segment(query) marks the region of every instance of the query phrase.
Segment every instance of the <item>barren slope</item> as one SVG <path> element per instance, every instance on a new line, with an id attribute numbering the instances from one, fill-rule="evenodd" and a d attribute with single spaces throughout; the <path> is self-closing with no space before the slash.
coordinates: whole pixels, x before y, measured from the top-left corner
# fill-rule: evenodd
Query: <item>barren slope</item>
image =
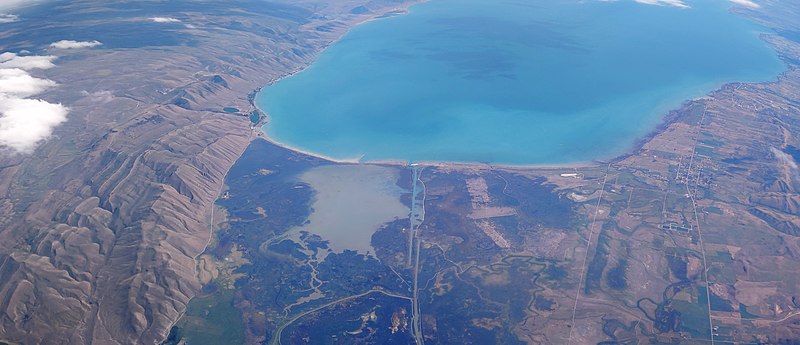
<path id="1" fill-rule="evenodd" d="M 223 113 L 223 107 L 237 107 L 245 116 L 251 110 L 247 95 L 257 88 L 308 64 L 317 53 L 355 24 L 390 9 L 396 1 L 340 1 L 258 2 L 254 1 L 186 2 L 145 1 L 134 4 L 106 1 L 49 2 L 0 34 L 2 51 L 28 50 L 45 55 L 46 45 L 59 39 L 94 35 L 105 44 L 100 49 L 63 53 L 56 68 L 41 74 L 61 84 L 45 97 L 70 107 L 69 121 L 57 129 L 54 136 L 30 155 L 2 155 L 0 163 L 0 340 L 27 344 L 42 343 L 154 344 L 163 339 L 198 288 L 195 257 L 204 250 L 210 236 L 206 218 L 228 169 L 247 146 L 251 132 L 249 117 Z M 180 23 L 162 29 L 149 22 L 153 16 L 178 18 Z M 132 33 L 130 23 L 150 24 L 147 30 Z M 350 11 L 364 4 L 369 11 Z"/>

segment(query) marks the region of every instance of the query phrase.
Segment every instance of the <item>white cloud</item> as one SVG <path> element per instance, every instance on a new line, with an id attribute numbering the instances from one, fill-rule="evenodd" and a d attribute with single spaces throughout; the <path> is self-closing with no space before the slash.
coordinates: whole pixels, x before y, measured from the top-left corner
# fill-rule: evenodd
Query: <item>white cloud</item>
<path id="1" fill-rule="evenodd" d="M 38 69 L 48 69 L 55 66 L 52 61 L 57 57 L 53 56 L 21 56 L 17 54 L 9 52 L 0 54 L 0 68 L 4 69 L 9 68 L 17 68 L 25 70 Z"/>
<path id="2" fill-rule="evenodd" d="M 0 24 L 7 23 L 15 22 L 19 20 L 19 16 L 9 13 L 8 14 L 9 10 L 17 10 L 21 8 L 30 7 L 34 6 L 47 1 L 48 0 L 0 0 Z"/>
<path id="3" fill-rule="evenodd" d="M 19 18 L 17 15 L 0 13 L 0 24 L 6 23 L 10 23 L 15 22 L 19 20 Z"/>
<path id="4" fill-rule="evenodd" d="M 152 21 L 158 23 L 171 23 L 180 22 L 180 20 L 175 18 L 169 17 L 151 17 L 153 18 L 148 18 Z"/>
<path id="5" fill-rule="evenodd" d="M 98 41 L 84 41 L 64 40 L 63 40 L 50 44 L 50 48 L 61 49 L 73 49 L 86 48 L 90 48 L 102 45 L 102 43 Z"/>
<path id="6" fill-rule="evenodd" d="M 46 0 L 0 0 L 0 10 L 5 11 L 5 10 L 22 8 L 32 6 L 45 1 Z"/>
<path id="7" fill-rule="evenodd" d="M 53 104 L 42 100 L 15 98 L 4 98 L 0 95 L 0 146 L 5 146 L 21 153 L 31 152 L 37 144 L 51 135 L 54 128 L 66 120 L 67 109 L 60 104 Z"/>
<path id="8" fill-rule="evenodd" d="M 1 53 L 0 58 L 0 147 L 9 148 L 20 153 L 26 153 L 31 151 L 42 141 L 51 135 L 54 128 L 66 120 L 68 109 L 62 105 L 50 103 L 43 100 L 27 98 L 41 93 L 57 84 L 50 80 L 31 76 L 27 70 L 34 69 L 45 69 L 54 67 L 53 61 L 56 57 L 48 56 L 22 56 L 12 53 Z"/>
<path id="9" fill-rule="evenodd" d="M 681 0 L 634 0 L 638 3 L 651 5 L 666 6 L 670 6 L 680 8 L 689 8 L 689 6 Z"/>
<path id="10" fill-rule="evenodd" d="M 40 93 L 47 89 L 56 85 L 56 83 L 50 80 L 33 77 L 23 70 L 15 68 L 10 69 L 0 69 L 0 95 L 3 95 L 17 97 L 29 97 Z"/>
<path id="11" fill-rule="evenodd" d="M 770 149 L 773 154 L 778 161 L 786 167 L 792 170 L 798 170 L 798 164 L 794 160 L 792 156 L 778 149 L 771 147 Z"/>
<path id="12" fill-rule="evenodd" d="M 85 90 L 81 92 L 82 95 L 90 98 L 93 103 L 106 103 L 114 100 L 115 96 L 111 92 L 106 90 L 102 91 L 97 91 L 91 93 Z"/>
<path id="13" fill-rule="evenodd" d="M 754 9 L 760 8 L 761 6 L 754 2 L 750 0 L 730 0 L 732 3 L 740 5 L 746 7 Z"/>

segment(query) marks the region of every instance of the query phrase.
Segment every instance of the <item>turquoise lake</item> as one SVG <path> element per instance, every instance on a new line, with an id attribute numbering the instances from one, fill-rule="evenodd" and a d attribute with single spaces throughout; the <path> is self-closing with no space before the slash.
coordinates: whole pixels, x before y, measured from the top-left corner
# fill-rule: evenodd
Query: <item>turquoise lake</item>
<path id="1" fill-rule="evenodd" d="M 633 1 L 555 0 L 434 0 L 413 6 L 410 13 L 360 25 L 322 53 L 309 68 L 261 90 L 255 102 L 271 119 L 263 129 L 269 137 L 285 145 L 339 159 L 469 162 L 536 165 L 573 163 L 612 158 L 631 149 L 636 140 L 654 129 L 670 109 L 678 108 L 685 100 L 703 96 L 729 81 L 771 81 L 786 68 L 771 48 L 757 36 L 767 30 L 729 12 L 729 1 L 686 1 L 690 9 L 642 4 Z"/>

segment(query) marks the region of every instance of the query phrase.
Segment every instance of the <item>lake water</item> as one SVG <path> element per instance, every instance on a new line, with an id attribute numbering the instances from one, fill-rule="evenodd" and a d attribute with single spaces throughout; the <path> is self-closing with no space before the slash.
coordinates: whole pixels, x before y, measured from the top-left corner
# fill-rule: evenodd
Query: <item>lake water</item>
<path id="1" fill-rule="evenodd" d="M 423 161 L 481 162 L 512 164 L 547 164 L 580 162 L 614 157 L 630 149 L 635 141 L 655 128 L 668 110 L 678 107 L 684 100 L 699 97 L 730 81 L 770 81 L 785 68 L 770 47 L 757 36 L 765 30 L 729 12 L 729 1 L 687 1 L 689 9 L 641 4 L 632 1 L 556 0 L 434 0 L 413 6 L 409 14 L 370 22 L 355 28 L 340 41 L 328 48 L 310 68 L 260 91 L 256 104 L 271 117 L 264 131 L 275 140 L 297 148 L 340 159 Z"/>
<path id="2" fill-rule="evenodd" d="M 291 230 L 296 234 L 305 231 L 316 234 L 329 241 L 329 247 L 335 252 L 341 252 L 345 250 L 354 250 L 363 254 L 375 252 L 371 245 L 371 237 L 383 224 L 401 218 L 407 218 L 411 210 L 401 202 L 400 197 L 405 191 L 397 185 L 399 174 L 397 169 L 371 165 L 327 165 L 311 169 L 300 176 L 300 180 L 310 185 L 316 191 L 308 223 Z"/>

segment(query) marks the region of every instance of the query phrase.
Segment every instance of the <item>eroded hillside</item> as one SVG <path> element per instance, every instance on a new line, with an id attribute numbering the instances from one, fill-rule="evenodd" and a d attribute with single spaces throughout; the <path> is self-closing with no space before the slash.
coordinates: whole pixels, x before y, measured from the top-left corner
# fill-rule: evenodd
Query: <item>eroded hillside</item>
<path id="1" fill-rule="evenodd" d="M 19 12 L 20 21 L 5 25 L 0 36 L 0 50 L 57 56 L 57 68 L 35 72 L 59 84 L 42 97 L 69 107 L 68 121 L 32 154 L 5 153 L 0 160 L 0 306 L 0 339 L 14 343 L 56 343 L 151 344 L 162 340 L 198 289 L 195 258 L 204 250 L 210 235 L 207 219 L 226 172 L 249 143 L 251 106 L 247 97 L 253 90 L 307 65 L 318 52 L 356 24 L 403 5 L 401 1 L 338 1 L 333 3 L 309 1 L 149 1 L 141 2 L 53 1 Z M 104 45 L 90 50 L 51 51 L 47 45 L 63 39 L 99 40 Z"/>

